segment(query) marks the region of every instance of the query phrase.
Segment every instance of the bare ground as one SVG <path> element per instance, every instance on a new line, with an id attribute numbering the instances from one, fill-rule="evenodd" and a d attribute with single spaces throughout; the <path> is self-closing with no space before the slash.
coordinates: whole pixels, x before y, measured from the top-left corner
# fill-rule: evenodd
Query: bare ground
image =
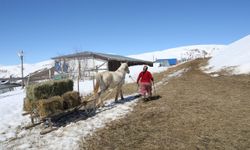
<path id="1" fill-rule="evenodd" d="M 161 81 L 169 74 L 183 68 L 190 68 L 189 71 L 178 78 L 171 79 L 157 87 L 157 94 L 161 95 L 161 99 L 146 102 L 140 101 L 131 113 L 124 118 L 111 123 L 105 128 L 98 131 L 84 142 L 78 142 L 83 149 L 120 149 L 124 150 L 139 149 L 241 149 L 250 149 L 250 75 L 212 77 L 202 72 L 198 69 L 201 65 L 205 64 L 207 60 L 196 60 L 171 69 L 163 73 L 154 75 L 157 81 Z M 131 88 L 136 86 L 129 85 Z"/>

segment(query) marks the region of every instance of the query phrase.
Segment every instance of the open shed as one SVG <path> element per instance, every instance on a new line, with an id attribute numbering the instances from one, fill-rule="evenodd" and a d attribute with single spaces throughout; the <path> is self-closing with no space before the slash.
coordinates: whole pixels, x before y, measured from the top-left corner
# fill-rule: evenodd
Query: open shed
<path id="1" fill-rule="evenodd" d="M 153 66 L 153 62 L 122 56 L 118 55 L 101 53 L 97 52 L 83 51 L 85 52 L 80 52 L 72 54 L 60 56 L 52 58 L 55 62 L 55 71 L 57 72 L 64 73 L 68 74 L 73 78 L 79 75 L 80 75 L 80 78 L 87 77 L 93 77 L 95 73 L 101 70 L 105 70 L 114 71 L 118 69 L 121 63 L 126 62 L 127 62 L 129 66 L 138 65 L 146 65 Z"/>

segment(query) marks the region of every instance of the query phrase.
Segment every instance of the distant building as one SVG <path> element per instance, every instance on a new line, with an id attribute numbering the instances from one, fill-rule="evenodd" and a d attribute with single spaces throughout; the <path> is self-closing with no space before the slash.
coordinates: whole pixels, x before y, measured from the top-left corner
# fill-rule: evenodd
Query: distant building
<path id="1" fill-rule="evenodd" d="M 176 58 L 172 58 L 170 59 L 157 59 L 154 63 L 160 64 L 158 65 L 161 67 L 165 67 L 172 66 L 177 64 L 177 59 Z"/>

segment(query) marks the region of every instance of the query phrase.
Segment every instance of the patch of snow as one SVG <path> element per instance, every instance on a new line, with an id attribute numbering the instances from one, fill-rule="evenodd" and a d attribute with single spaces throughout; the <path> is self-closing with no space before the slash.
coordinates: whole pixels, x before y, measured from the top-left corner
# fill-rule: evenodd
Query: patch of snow
<path id="1" fill-rule="evenodd" d="M 84 81 L 80 81 L 79 84 L 79 91 L 80 95 L 85 96 L 91 93 L 92 91 L 93 93 L 93 81 L 91 80 L 86 80 Z M 74 83 L 74 89 L 73 87 L 74 91 L 76 91 L 78 90 L 78 84 L 75 80 Z"/>
<path id="2" fill-rule="evenodd" d="M 29 121 L 28 117 L 26 117 L 22 116 L 23 100 L 24 96 L 25 98 L 25 93 L 23 89 L 20 89 L 6 93 L 0 95 L 0 104 L 1 102 L 0 109 L 0 119 L 2 122 L 0 125 L 0 142 L 5 140 L 9 138 L 15 137 L 16 131 L 18 127 L 22 126 Z"/>
<path id="3" fill-rule="evenodd" d="M 234 68 L 233 70 L 233 74 L 249 74 L 250 72 L 250 35 L 247 36 L 239 40 L 228 45 L 228 46 L 221 50 L 209 60 L 209 65 L 206 67 L 211 69 L 208 70 L 207 73 L 219 71 L 222 69 L 226 69 L 229 67 Z"/>
<path id="4" fill-rule="evenodd" d="M 136 104 L 139 99 L 133 99 L 133 95 L 129 95 L 125 100 L 122 100 L 122 103 L 114 103 L 114 100 L 110 100 L 105 103 L 105 106 L 97 110 L 97 114 L 85 120 L 79 121 L 75 123 L 72 122 L 64 127 L 61 127 L 57 130 L 52 132 L 45 135 L 39 135 L 40 127 L 36 127 L 32 129 L 22 133 L 22 132 L 16 135 L 17 140 L 7 141 L 3 142 L 2 148 L 9 149 L 22 149 L 22 148 L 46 150 L 48 149 L 55 150 L 59 149 L 64 150 L 73 149 L 79 149 L 78 145 L 80 141 L 84 139 L 87 135 L 91 134 L 97 129 L 104 127 L 108 123 L 116 119 L 124 117 L 127 113 L 131 111 Z"/>
<path id="5" fill-rule="evenodd" d="M 161 81 L 155 84 L 155 86 L 157 86 L 162 85 L 160 84 L 166 85 L 170 79 L 175 78 L 181 77 L 184 73 L 188 71 L 190 68 L 185 68 L 174 72 L 171 74 L 170 74 L 162 79 Z"/>
<path id="6" fill-rule="evenodd" d="M 215 77 L 219 77 L 219 74 L 213 74 L 210 76 Z"/>

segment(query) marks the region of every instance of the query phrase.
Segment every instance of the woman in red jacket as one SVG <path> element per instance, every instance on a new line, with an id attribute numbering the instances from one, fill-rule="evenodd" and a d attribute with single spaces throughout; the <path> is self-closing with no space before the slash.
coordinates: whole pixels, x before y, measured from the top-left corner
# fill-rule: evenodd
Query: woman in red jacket
<path id="1" fill-rule="evenodd" d="M 140 85 L 140 91 L 139 91 L 141 95 L 143 95 L 144 98 L 146 98 L 146 94 L 148 94 L 151 98 L 152 94 L 152 84 L 154 80 L 151 73 L 148 70 L 147 72 L 148 67 L 146 65 L 145 67 L 144 65 L 143 70 L 139 75 L 137 79 L 137 84 Z"/>

